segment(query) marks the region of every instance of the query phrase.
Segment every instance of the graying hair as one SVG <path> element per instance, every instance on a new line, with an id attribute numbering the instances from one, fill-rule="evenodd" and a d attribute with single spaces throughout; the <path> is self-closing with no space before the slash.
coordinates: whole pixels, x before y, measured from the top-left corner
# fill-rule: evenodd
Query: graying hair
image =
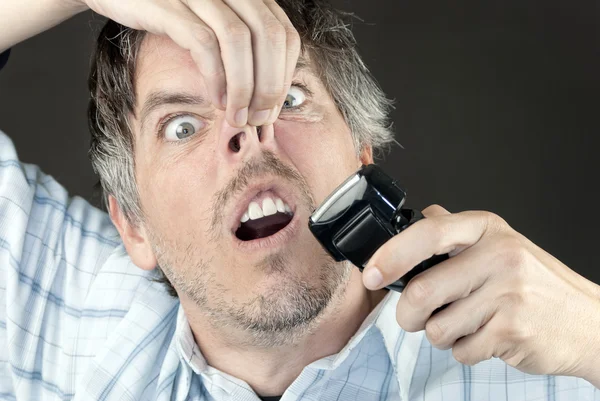
<path id="1" fill-rule="evenodd" d="M 135 106 L 135 71 L 137 55 L 145 32 L 126 28 L 109 19 L 102 30 L 97 41 L 97 47 L 93 57 L 89 80 L 90 99 L 88 109 L 88 123 L 91 133 L 91 140 L 89 155 L 94 170 L 99 177 L 105 205 L 108 206 L 108 195 L 113 196 L 127 219 L 134 224 L 140 223 L 143 216 L 141 210 L 135 176 L 134 148 L 135 144 L 133 132 L 130 125 L 129 114 L 133 115 Z"/>
<path id="2" fill-rule="evenodd" d="M 135 178 L 134 139 L 128 116 L 134 115 L 135 99 L 135 75 L 137 56 L 146 32 L 131 29 L 109 20 L 100 32 L 92 62 L 89 84 L 91 96 L 88 113 L 90 129 L 92 136 L 89 154 L 94 170 L 99 176 L 105 205 L 110 194 L 114 197 L 126 218 L 134 225 L 144 221 Z M 376 152 L 384 150 L 394 141 L 388 116 L 392 103 L 385 95 L 365 65 L 357 51 L 356 41 L 349 25 L 352 15 L 334 9 L 324 0 L 277 0 L 279 4 L 286 13 L 301 37 L 302 51 L 307 53 L 313 66 L 313 71 L 318 75 L 351 130 L 357 156 L 366 144 Z"/>

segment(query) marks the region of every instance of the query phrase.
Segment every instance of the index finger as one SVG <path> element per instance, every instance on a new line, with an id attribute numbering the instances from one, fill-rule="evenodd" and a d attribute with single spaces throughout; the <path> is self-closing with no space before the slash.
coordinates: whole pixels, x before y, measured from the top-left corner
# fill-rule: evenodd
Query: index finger
<path id="1" fill-rule="evenodd" d="M 363 272 L 363 281 L 366 287 L 373 290 L 378 289 L 393 283 L 423 261 L 435 255 L 440 255 L 459 250 L 461 252 L 479 241 L 491 226 L 495 225 L 493 214 L 481 211 L 468 211 L 460 213 L 434 216 L 420 220 L 395 236 L 378 249 L 369 261 Z"/>
<path id="2" fill-rule="evenodd" d="M 186 0 L 187 6 L 214 31 L 217 37 L 225 72 L 226 92 L 220 103 L 226 102 L 226 119 L 231 126 L 242 127 L 248 122 L 248 109 L 254 88 L 254 75 L 253 52 L 250 29 L 228 5 L 222 1 Z M 214 77 L 204 77 L 209 80 Z"/>

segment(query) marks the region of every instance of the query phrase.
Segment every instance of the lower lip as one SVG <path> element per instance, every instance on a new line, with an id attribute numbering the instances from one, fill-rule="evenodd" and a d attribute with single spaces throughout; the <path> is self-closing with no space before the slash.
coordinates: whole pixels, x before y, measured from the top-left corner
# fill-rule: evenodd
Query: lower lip
<path id="1" fill-rule="evenodd" d="M 300 226 L 300 222 L 299 213 L 296 213 L 288 224 L 282 229 L 270 236 L 249 241 L 243 241 L 236 237 L 234 232 L 233 235 L 234 243 L 237 248 L 246 253 L 264 250 L 270 250 L 284 246 L 288 242 L 293 238 Z"/>

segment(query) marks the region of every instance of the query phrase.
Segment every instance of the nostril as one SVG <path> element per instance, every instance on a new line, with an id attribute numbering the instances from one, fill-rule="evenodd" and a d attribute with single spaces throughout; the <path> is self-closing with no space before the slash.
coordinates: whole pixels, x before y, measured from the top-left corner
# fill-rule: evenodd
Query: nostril
<path id="1" fill-rule="evenodd" d="M 262 126 L 259 126 L 256 128 L 257 132 L 258 139 L 259 141 L 261 140 L 262 132 Z"/>
<path id="2" fill-rule="evenodd" d="M 229 148 L 236 153 L 240 151 L 241 148 L 240 143 L 240 139 L 243 134 L 244 136 L 244 132 L 240 132 L 231 138 L 229 142 Z"/>

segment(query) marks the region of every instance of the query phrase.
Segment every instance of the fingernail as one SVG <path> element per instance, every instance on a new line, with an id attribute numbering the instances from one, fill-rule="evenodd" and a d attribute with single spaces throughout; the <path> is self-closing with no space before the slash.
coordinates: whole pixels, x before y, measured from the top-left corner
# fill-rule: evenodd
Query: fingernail
<path id="1" fill-rule="evenodd" d="M 380 286 L 383 281 L 383 277 L 380 271 L 376 267 L 372 266 L 363 271 L 363 283 L 367 288 L 374 289 Z"/>
<path id="2" fill-rule="evenodd" d="M 265 124 L 265 123 L 269 117 L 272 111 L 271 109 L 265 109 L 267 110 L 263 110 L 255 111 L 252 116 L 250 120 L 251 121 L 251 125 L 256 126 L 261 126 Z"/>
<path id="3" fill-rule="evenodd" d="M 277 119 L 279 114 L 279 106 L 275 106 L 271 111 L 269 117 L 267 121 L 269 124 L 273 124 Z"/>
<path id="4" fill-rule="evenodd" d="M 248 107 L 246 107 L 236 112 L 235 117 L 234 115 L 234 120 L 237 126 L 242 126 L 246 125 L 248 118 Z"/>
<path id="5" fill-rule="evenodd" d="M 225 94 L 222 96 L 221 103 L 223 108 L 226 108 L 227 104 L 227 94 Z"/>

